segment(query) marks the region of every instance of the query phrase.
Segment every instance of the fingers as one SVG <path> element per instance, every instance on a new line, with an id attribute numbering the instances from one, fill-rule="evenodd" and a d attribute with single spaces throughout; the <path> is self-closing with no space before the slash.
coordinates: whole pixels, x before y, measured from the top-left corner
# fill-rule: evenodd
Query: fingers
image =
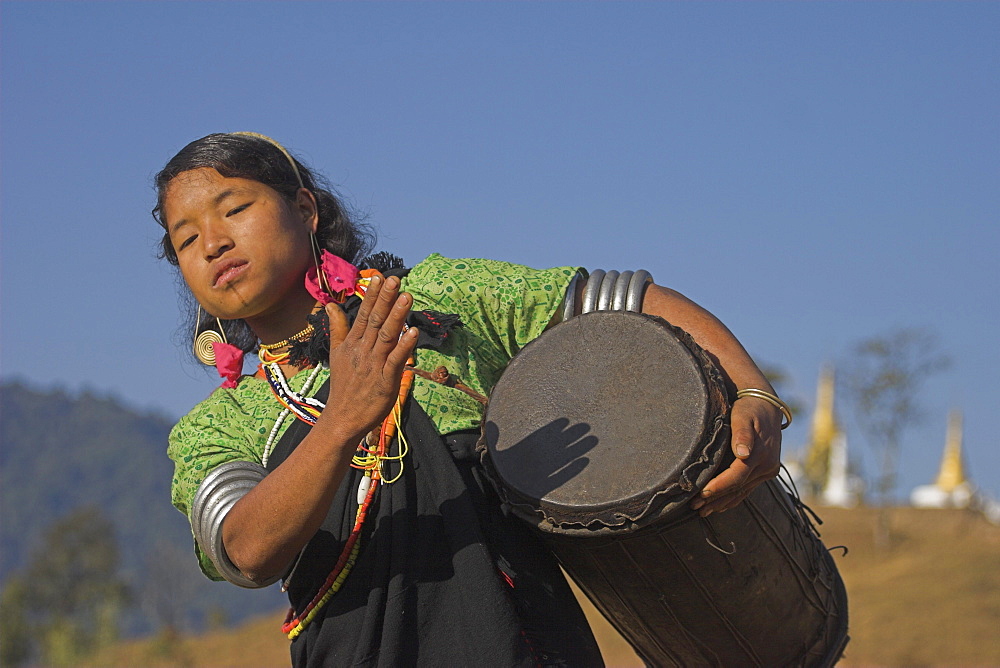
<path id="1" fill-rule="evenodd" d="M 338 419 L 341 426 L 353 433 L 365 433 L 377 426 L 392 409 L 398 398 L 405 366 L 417 343 L 419 333 L 415 327 L 400 335 L 413 302 L 410 294 L 400 293 L 400 280 L 395 277 L 384 278 L 374 277 L 355 317 L 354 324 L 348 329 L 342 310 L 336 305 L 329 305 L 327 310 L 331 317 L 331 341 L 336 343 L 335 337 L 345 337 L 330 350 L 330 373 L 331 377 L 329 405 L 351 406 L 352 410 Z"/>
<path id="2" fill-rule="evenodd" d="M 739 504 L 758 485 L 778 474 L 780 446 L 771 439 L 764 439 L 751 430 L 750 436 L 737 436 L 734 425 L 733 448 L 735 454 L 737 448 L 735 444 L 739 438 L 745 438 L 754 445 L 750 448 L 752 455 L 737 459 L 725 470 L 706 484 L 700 495 L 691 501 L 690 507 L 704 517 L 714 512 L 722 512 Z"/>
<path id="3" fill-rule="evenodd" d="M 690 503 L 690 507 L 698 512 L 703 518 L 715 512 L 722 512 L 728 510 L 742 502 L 756 487 L 774 476 L 774 472 L 758 472 L 737 485 L 715 489 L 707 496 L 700 496 Z"/>
<path id="4" fill-rule="evenodd" d="M 371 312 L 374 306 L 377 302 L 377 298 L 381 294 L 384 283 L 383 279 L 379 275 L 371 278 L 365 297 L 360 306 L 351 330 L 352 335 L 356 338 L 362 338 L 368 326 Z"/>
<path id="5" fill-rule="evenodd" d="M 395 299 L 386 305 L 388 310 L 382 323 L 379 328 L 376 343 L 386 350 L 396 347 L 400 339 L 400 335 L 412 305 L 412 297 L 406 293 L 401 293 Z M 374 316 L 368 327 L 373 328 Z M 386 294 L 388 290 L 382 293 Z"/>
<path id="6" fill-rule="evenodd" d="M 325 309 L 330 322 L 330 349 L 332 350 L 341 344 L 346 338 L 350 331 L 350 327 L 348 323 L 347 317 L 343 310 L 333 303 L 325 305 Z"/>
<path id="7" fill-rule="evenodd" d="M 691 505 L 692 509 L 698 510 L 719 498 L 741 491 L 753 476 L 753 468 L 741 460 L 735 460 L 732 465 L 709 482 L 702 491 L 699 496 L 692 501 Z"/>
<path id="8" fill-rule="evenodd" d="M 754 398 L 744 398 L 734 403 L 731 414 L 731 445 L 733 453 L 738 459 L 744 460 L 750 457 L 759 438 L 763 435 L 773 434 L 780 438 L 780 429 L 768 411 L 773 410 L 772 406 Z"/>
<path id="9" fill-rule="evenodd" d="M 776 423 L 769 407 L 764 407 L 761 402 L 749 401 L 745 398 L 733 404 L 731 416 L 731 448 L 737 459 L 726 469 L 708 483 L 697 498 L 691 500 L 690 507 L 701 515 L 706 516 L 714 512 L 721 512 L 737 505 L 758 485 L 776 475 L 780 465 L 780 446 L 781 440 L 780 421 Z"/>
<path id="10" fill-rule="evenodd" d="M 373 302 L 367 320 L 366 325 L 369 331 L 379 330 L 385 326 L 397 301 L 405 296 L 399 295 L 400 281 L 397 277 L 389 277 L 383 281 L 379 281 L 379 290 L 374 296 L 369 292 L 366 296 L 364 302 Z"/>
<path id="11" fill-rule="evenodd" d="M 377 276 L 372 279 L 351 329 L 351 336 L 356 339 L 361 339 L 371 346 L 381 345 L 385 348 L 395 346 L 412 303 L 412 297 L 405 293 L 399 294 L 400 282 L 396 276 L 385 279 Z"/>
<path id="12" fill-rule="evenodd" d="M 389 383 L 397 382 L 409 357 L 416 345 L 418 332 L 414 329 L 401 336 L 413 301 L 409 294 L 399 292 L 401 285 L 397 277 L 374 277 L 358 311 L 353 325 L 348 330 L 346 317 L 341 309 L 334 305 L 327 306 L 331 324 L 331 361 L 336 347 L 342 342 L 347 343 L 340 352 L 352 359 L 352 368 L 356 371 L 362 366 L 376 373 Z"/>
<path id="13" fill-rule="evenodd" d="M 742 420 L 738 422 L 734 420 L 732 426 L 732 435 L 731 442 L 733 453 L 739 460 L 745 460 L 751 455 L 756 434 L 749 420 Z"/>
<path id="14" fill-rule="evenodd" d="M 386 359 L 385 372 L 389 377 L 396 378 L 400 377 L 408 360 L 412 354 L 417 342 L 419 336 L 419 332 L 415 327 L 411 327 L 400 337 L 396 345 L 388 354 Z"/>
<path id="15" fill-rule="evenodd" d="M 699 510 L 699 515 L 706 518 L 714 513 L 719 513 L 724 512 L 742 503 L 750 494 L 756 486 L 749 488 L 739 493 L 729 495 L 712 503 L 707 505 Z"/>

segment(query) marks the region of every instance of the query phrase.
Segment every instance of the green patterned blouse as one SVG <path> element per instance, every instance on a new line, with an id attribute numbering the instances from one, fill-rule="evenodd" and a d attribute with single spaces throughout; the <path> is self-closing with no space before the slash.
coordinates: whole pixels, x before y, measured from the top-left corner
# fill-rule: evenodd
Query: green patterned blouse
<path id="1" fill-rule="evenodd" d="M 430 309 L 459 315 L 464 326 L 453 331 L 441 349 L 419 349 L 414 357 L 417 368 L 430 372 L 444 365 L 451 376 L 481 394 L 487 396 L 511 357 L 544 330 L 561 304 L 565 291 L 578 268 L 568 266 L 539 271 L 519 265 L 482 259 L 450 259 L 434 254 L 415 266 L 402 282 L 402 289 L 414 296 L 414 310 Z M 219 388 L 180 420 L 170 433 L 168 454 L 175 464 L 172 491 L 172 503 L 186 515 L 198 487 L 210 471 L 224 463 L 235 460 L 262 463 L 265 447 L 281 411 L 266 381 L 252 376 L 243 376 L 235 389 Z M 478 427 L 482 416 L 482 405 L 462 391 L 417 376 L 411 392 L 442 434 Z M 221 579 L 209 559 L 195 546 L 203 572 L 213 579 Z M 300 392 L 311 372 L 304 370 L 288 381 L 293 390 Z M 310 395 L 328 379 L 328 371 L 323 367 L 313 382 Z M 274 443 L 295 418 L 289 415 L 274 433 Z"/>

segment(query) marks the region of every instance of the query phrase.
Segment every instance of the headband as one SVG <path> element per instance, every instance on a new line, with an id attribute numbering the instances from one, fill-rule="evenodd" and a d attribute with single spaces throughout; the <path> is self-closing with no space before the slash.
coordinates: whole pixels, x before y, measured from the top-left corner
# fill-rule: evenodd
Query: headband
<path id="1" fill-rule="evenodd" d="M 279 142 L 265 135 L 255 132 L 241 131 L 228 134 L 235 135 L 239 135 L 252 137 L 266 141 L 279 150 L 288 160 L 291 165 L 301 189 L 305 187 L 297 166 L 296 162 L 290 154 Z"/>

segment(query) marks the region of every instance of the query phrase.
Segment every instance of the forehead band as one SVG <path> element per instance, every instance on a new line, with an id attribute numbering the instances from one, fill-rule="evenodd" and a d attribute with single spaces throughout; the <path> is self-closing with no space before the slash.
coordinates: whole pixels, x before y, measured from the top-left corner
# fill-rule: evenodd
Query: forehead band
<path id="1" fill-rule="evenodd" d="M 254 132 L 241 131 L 228 134 L 235 135 L 239 135 L 252 137 L 263 140 L 267 142 L 279 150 L 288 160 L 294 172 L 299 184 L 300 188 L 305 188 L 304 184 L 295 161 L 287 150 L 277 141 L 265 135 Z"/>

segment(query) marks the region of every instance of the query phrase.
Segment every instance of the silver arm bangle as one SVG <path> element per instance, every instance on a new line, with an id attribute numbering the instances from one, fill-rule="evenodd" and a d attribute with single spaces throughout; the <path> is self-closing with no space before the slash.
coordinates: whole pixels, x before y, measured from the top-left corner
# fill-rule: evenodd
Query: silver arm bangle
<path id="1" fill-rule="evenodd" d="M 636 312 L 641 312 L 645 292 L 648 287 L 653 281 L 651 274 L 645 270 L 639 270 L 634 273 L 629 280 L 626 294 L 625 305 L 625 310 Z"/>
<path id="2" fill-rule="evenodd" d="M 626 310 L 626 300 L 629 287 L 629 283 L 634 272 L 630 270 L 621 272 L 613 287 L 613 292 L 610 310 L 619 311 Z"/>
<path id="3" fill-rule="evenodd" d="M 615 284 L 620 275 L 618 271 L 614 270 L 607 271 L 601 284 L 598 296 L 597 311 L 605 311 L 612 310 L 612 300 Z"/>
<path id="4" fill-rule="evenodd" d="M 280 576 L 276 576 L 264 582 L 256 582 L 245 576 L 231 561 L 225 551 L 222 534 L 222 527 L 225 517 L 235 504 L 261 481 L 267 474 L 266 469 L 258 464 L 244 461 L 236 461 L 223 464 L 211 471 L 198 488 L 191 506 L 190 519 L 193 533 L 201 549 L 212 561 L 221 575 L 229 582 L 245 588 L 259 588 L 268 586 L 278 580 Z"/>
<path id="5" fill-rule="evenodd" d="M 566 289 L 561 312 L 560 322 L 566 321 L 575 315 L 577 303 L 576 297 L 577 287 L 581 278 L 585 278 L 586 275 L 578 270 L 572 279 Z"/>
<path id="6" fill-rule="evenodd" d="M 645 290 L 652 281 L 652 275 L 646 270 L 620 272 L 599 270 L 591 271 L 581 299 L 580 313 L 587 313 L 597 311 L 624 311 L 641 312 Z M 568 295 L 563 320 L 568 319 Z"/>
<path id="7" fill-rule="evenodd" d="M 582 296 L 580 313 L 586 313 L 598 310 L 598 296 L 606 271 L 599 269 L 590 272 L 589 277 Z"/>

